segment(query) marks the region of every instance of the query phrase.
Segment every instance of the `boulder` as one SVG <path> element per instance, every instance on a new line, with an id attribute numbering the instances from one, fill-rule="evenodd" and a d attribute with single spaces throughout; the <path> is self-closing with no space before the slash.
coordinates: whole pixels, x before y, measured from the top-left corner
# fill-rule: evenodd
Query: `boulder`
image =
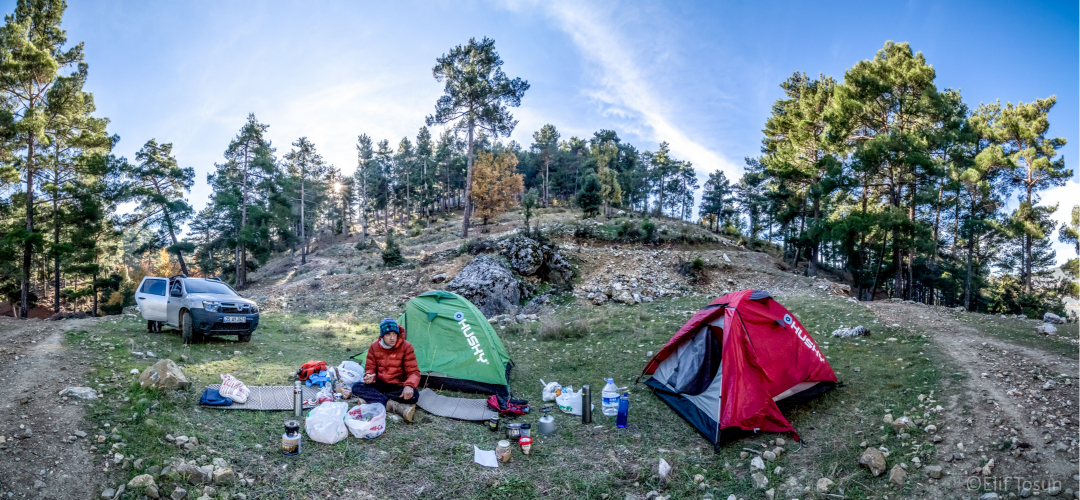
<path id="1" fill-rule="evenodd" d="M 541 249 L 544 254 L 544 264 L 539 273 L 542 278 L 557 287 L 562 287 L 569 286 L 574 275 L 574 270 L 570 263 L 561 254 L 556 247 L 545 245 Z"/>
<path id="2" fill-rule="evenodd" d="M 539 243 L 532 239 L 521 235 L 516 236 L 502 240 L 498 243 L 499 253 L 505 257 L 511 267 L 523 276 L 531 276 L 536 274 L 545 261 L 544 254 Z"/>
<path id="3" fill-rule="evenodd" d="M 859 464 L 867 467 L 874 476 L 879 476 L 885 471 L 887 464 L 884 456 L 881 451 L 875 448 L 868 447 L 863 453 L 859 460 Z"/>
<path id="4" fill-rule="evenodd" d="M 471 302 L 487 317 L 491 317 L 508 312 L 520 303 L 523 289 L 528 290 L 514 275 L 509 268 L 496 258 L 486 254 L 481 254 L 476 257 L 449 282 L 447 289 L 462 296 Z"/>
<path id="5" fill-rule="evenodd" d="M 612 301 L 623 304 L 631 304 L 635 303 L 633 295 L 629 290 L 624 289 L 617 292 L 612 296 Z"/>
<path id="6" fill-rule="evenodd" d="M 1048 312 L 1044 314 L 1043 319 L 1044 323 L 1055 324 L 1064 324 L 1066 323 L 1065 319 L 1053 313 Z"/>
<path id="7" fill-rule="evenodd" d="M 1041 334 L 1048 335 L 1055 335 L 1057 332 L 1057 328 L 1051 323 L 1044 323 L 1036 328 L 1036 332 Z"/>
<path id="8" fill-rule="evenodd" d="M 180 368 L 171 359 L 162 359 L 157 362 L 143 371 L 139 378 L 139 383 L 141 387 L 159 390 L 186 390 L 190 385 L 190 383 Z"/>

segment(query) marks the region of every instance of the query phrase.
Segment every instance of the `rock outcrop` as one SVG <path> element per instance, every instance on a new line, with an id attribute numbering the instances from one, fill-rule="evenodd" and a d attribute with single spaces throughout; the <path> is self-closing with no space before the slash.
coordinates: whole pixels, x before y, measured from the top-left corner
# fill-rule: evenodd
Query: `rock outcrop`
<path id="1" fill-rule="evenodd" d="M 522 235 L 516 235 L 498 242 L 499 253 L 507 259 L 509 266 L 522 276 L 536 276 L 558 287 L 568 285 L 573 277 L 573 268 L 554 246 L 548 245 L 543 245 L 532 239 Z"/>
<path id="2" fill-rule="evenodd" d="M 517 307 L 523 295 L 523 290 L 527 293 L 528 287 L 518 280 L 507 266 L 497 258 L 486 254 L 481 254 L 475 258 L 448 283 L 447 289 L 464 297 L 473 303 L 488 318 L 505 313 Z"/>

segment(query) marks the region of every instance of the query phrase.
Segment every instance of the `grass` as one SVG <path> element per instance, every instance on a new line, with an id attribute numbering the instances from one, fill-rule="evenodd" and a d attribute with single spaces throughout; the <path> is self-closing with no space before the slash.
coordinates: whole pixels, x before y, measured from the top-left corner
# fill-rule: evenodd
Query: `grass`
<path id="1" fill-rule="evenodd" d="M 762 496 L 750 486 L 749 459 L 739 458 L 743 447 L 760 449 L 777 435 L 754 436 L 725 445 L 715 454 L 711 444 L 642 385 L 632 384 L 646 362 L 696 310 L 712 299 L 696 296 L 633 306 L 586 307 L 563 304 L 539 323 L 496 327 L 516 363 L 512 379 L 514 393 L 533 402 L 535 412 L 518 420 L 535 424 L 540 415 L 540 379 L 578 387 L 587 383 L 594 387 L 594 424 L 582 425 L 579 417 L 558 414 L 556 435 L 537 437 L 530 457 L 516 453 L 510 465 L 487 470 L 472 463 L 472 446 L 492 450 L 499 437 L 480 424 L 453 421 L 418 412 L 418 423 L 390 423 L 385 435 L 373 440 L 348 439 L 331 446 L 305 440 L 301 457 L 284 457 L 278 452 L 285 412 L 223 411 L 196 407 L 201 389 L 227 371 L 250 385 L 286 385 L 300 364 L 316 358 L 334 364 L 364 349 L 375 338 L 375 319 L 331 314 L 264 314 L 264 322 L 249 345 L 223 339 L 184 347 L 175 332 L 147 334 L 143 323 L 132 319 L 103 323 L 93 331 L 71 333 L 68 340 L 75 348 L 102 349 L 101 342 L 118 345 L 130 338 L 158 353 L 180 362 L 194 385 L 191 390 L 170 395 L 141 390 L 128 370 L 144 368 L 150 363 L 104 350 L 89 378 L 106 390 L 104 398 L 93 403 L 88 416 L 101 434 L 120 436 L 126 457 L 144 459 L 143 466 L 161 465 L 173 457 L 227 457 L 236 470 L 257 480 L 251 488 L 229 487 L 218 489 L 221 499 L 243 491 L 251 498 L 355 498 L 363 491 L 381 498 L 599 498 L 602 493 L 614 498 L 660 489 L 656 462 L 662 457 L 675 467 L 664 491 L 676 498 Z M 921 418 L 932 402 L 917 399 L 941 388 L 938 358 L 921 333 L 895 333 L 896 343 L 875 335 L 867 341 L 829 339 L 826 334 L 837 327 L 872 323 L 874 317 L 863 307 L 837 298 L 794 297 L 779 298 L 809 329 L 845 385 L 788 415 L 804 441 L 786 444 L 787 451 L 766 473 L 781 497 L 804 497 L 803 489 L 825 476 L 833 478 L 848 498 L 867 498 L 886 482 L 857 467 L 862 441 L 931 462 L 933 450 L 918 430 L 903 441 L 881 424 L 885 412 Z M 615 429 L 613 419 L 600 414 L 599 392 L 606 376 L 631 389 L 630 428 Z M 181 452 L 162 439 L 166 433 L 199 437 L 200 446 L 192 452 Z M 111 466 L 115 483 L 126 482 L 138 472 Z M 161 491 L 168 494 L 179 483 L 174 479 L 160 478 Z M 699 491 L 691 478 L 702 473 L 709 488 Z M 785 472 L 772 473 L 778 464 Z"/>

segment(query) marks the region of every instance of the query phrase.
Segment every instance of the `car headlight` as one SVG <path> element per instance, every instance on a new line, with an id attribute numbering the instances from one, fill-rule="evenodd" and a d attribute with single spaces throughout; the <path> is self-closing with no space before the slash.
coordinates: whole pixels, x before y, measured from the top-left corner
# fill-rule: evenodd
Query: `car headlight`
<path id="1" fill-rule="evenodd" d="M 221 308 L 220 302 L 214 301 L 203 301 L 203 305 L 204 309 L 208 312 L 219 312 Z"/>
<path id="2" fill-rule="evenodd" d="M 257 305 L 252 304 L 250 307 L 250 309 L 252 314 L 256 314 L 259 313 L 259 309 Z"/>

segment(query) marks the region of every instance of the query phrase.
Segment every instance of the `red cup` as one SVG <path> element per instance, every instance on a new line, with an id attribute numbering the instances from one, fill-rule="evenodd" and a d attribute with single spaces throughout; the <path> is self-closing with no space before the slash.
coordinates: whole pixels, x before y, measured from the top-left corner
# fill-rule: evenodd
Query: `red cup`
<path id="1" fill-rule="evenodd" d="M 519 437 L 519 444 L 524 455 L 529 455 L 530 453 L 532 441 L 532 438 L 527 436 Z"/>

